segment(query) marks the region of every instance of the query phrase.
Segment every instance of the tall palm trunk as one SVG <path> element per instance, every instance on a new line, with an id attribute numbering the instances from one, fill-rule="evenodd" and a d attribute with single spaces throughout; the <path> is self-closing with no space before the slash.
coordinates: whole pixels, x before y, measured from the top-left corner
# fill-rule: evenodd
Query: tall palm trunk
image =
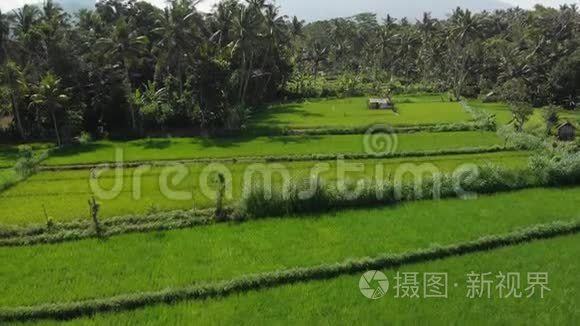
<path id="1" fill-rule="evenodd" d="M 133 104 L 132 95 L 133 93 L 130 78 L 129 70 L 127 66 L 124 61 L 122 62 L 124 69 L 123 84 L 124 84 L 127 100 L 128 109 L 130 114 L 131 124 L 131 126 L 134 132 L 138 132 L 137 127 L 136 117 Z"/>
<path id="2" fill-rule="evenodd" d="M 26 136 L 22 123 L 22 121 L 18 104 L 15 94 L 11 94 L 11 100 L 13 109 L 13 113 L 15 118 L 17 127 L 19 131 L 20 135 L 23 140 L 26 140 Z"/>
<path id="3" fill-rule="evenodd" d="M 246 55 L 245 51 L 243 51 L 242 56 L 242 70 L 240 78 L 240 84 L 238 90 L 238 99 L 242 102 L 242 106 L 244 104 L 243 91 L 245 78 L 246 70 Z"/>
<path id="4" fill-rule="evenodd" d="M 245 105 L 245 101 L 249 84 L 250 81 L 253 68 L 253 64 L 254 56 L 251 52 L 249 64 L 247 68 L 246 74 L 243 87 L 242 96 L 242 104 Z"/>
<path id="5" fill-rule="evenodd" d="M 51 115 L 56 136 L 58 148 L 62 146 L 58 125 L 54 108 L 50 108 Z"/>

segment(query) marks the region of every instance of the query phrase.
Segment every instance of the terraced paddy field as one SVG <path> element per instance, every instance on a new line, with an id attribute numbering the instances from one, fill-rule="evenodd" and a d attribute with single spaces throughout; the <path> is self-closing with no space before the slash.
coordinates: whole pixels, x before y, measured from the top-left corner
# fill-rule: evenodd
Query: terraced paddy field
<path id="1" fill-rule="evenodd" d="M 460 103 L 446 101 L 440 94 L 430 96 L 405 96 L 394 99 L 398 112 L 387 110 L 368 110 L 367 105 L 368 98 L 364 97 L 329 100 L 311 100 L 301 103 L 294 103 L 275 105 L 264 111 L 256 114 L 251 124 L 252 128 L 299 128 L 348 127 L 358 127 L 376 124 L 385 124 L 395 126 L 424 125 L 456 123 L 465 122 L 472 118 L 462 108 Z"/>
<path id="2" fill-rule="evenodd" d="M 115 236 L 105 241 L 89 240 L 59 244 L 0 249 L 0 275 L 3 281 L 0 285 L 0 307 L 62 302 L 93 298 L 101 298 L 121 294 L 174 288 L 211 281 L 226 280 L 249 274 L 339 262 L 352 258 L 373 257 L 386 253 L 400 253 L 429 247 L 435 245 L 446 245 L 475 240 L 487 235 L 502 234 L 539 224 L 547 224 L 558 221 L 569 222 L 578 220 L 575 200 L 580 194 L 579 188 L 565 190 L 553 189 L 537 189 L 482 197 L 476 200 L 451 200 L 408 203 L 394 208 L 348 210 L 330 214 L 308 215 L 292 218 L 259 220 L 238 224 L 220 224 L 184 230 Z M 545 256 L 548 261 L 554 256 Z"/>
<path id="3" fill-rule="evenodd" d="M 303 283 L 259 291 L 253 291 L 225 298 L 177 303 L 173 305 L 157 305 L 133 311 L 110 314 L 101 314 L 64 323 L 66 325 L 124 325 L 136 323 L 140 325 L 214 324 L 254 325 L 264 323 L 316 324 L 322 319 L 331 324 L 348 324 L 383 325 L 387 323 L 403 323 L 418 324 L 427 320 L 434 324 L 446 324 L 450 319 L 473 324 L 495 324 L 574 325 L 577 320 L 579 297 L 575 291 L 580 285 L 577 275 L 580 267 L 576 258 L 580 253 L 580 236 L 576 235 L 522 245 L 417 265 L 403 266 L 398 273 L 419 273 L 420 278 L 427 273 L 447 273 L 449 284 L 447 299 L 395 298 L 396 291 L 391 288 L 381 300 L 369 300 L 361 295 L 358 287 L 360 275 L 345 275 L 332 280 Z M 526 283 L 526 275 L 531 271 L 541 271 L 549 274 L 549 285 L 544 297 L 540 299 L 539 290 L 532 298 L 499 298 L 497 289 L 492 288 L 492 298 L 467 299 L 468 288 L 467 275 L 472 272 L 498 274 L 507 271 L 521 275 L 523 287 Z M 382 270 L 391 282 L 396 275 L 396 270 Z M 24 325 L 56 325 L 61 323 L 43 321 Z"/>
<path id="4" fill-rule="evenodd" d="M 336 263 L 358 258 L 402 253 L 481 240 L 483 236 L 507 234 L 536 225 L 557 222 L 579 222 L 573 201 L 580 193 L 578 188 L 568 189 L 537 189 L 483 197 L 476 200 L 452 200 L 409 203 L 396 208 L 342 211 L 337 213 L 282 219 L 269 219 L 238 224 L 222 224 L 186 230 L 117 236 L 106 240 L 88 240 L 55 245 L 0 249 L 0 258 L 6 263 L 0 266 L 0 274 L 6 282 L 1 284 L 0 315 L 7 313 L 9 307 L 42 305 L 54 303 L 61 305 L 89 299 L 116 300 L 115 295 L 140 293 L 185 287 L 241 278 L 251 274 Z M 564 235 L 548 240 L 525 239 L 525 244 L 479 250 L 462 256 L 451 255 L 440 260 L 407 263 L 397 268 L 381 269 L 393 281 L 397 273 L 446 273 L 449 281 L 447 298 L 396 298 L 393 287 L 384 298 L 373 301 L 363 297 L 359 289 L 360 273 L 344 273 L 318 280 L 314 278 L 287 285 L 271 285 L 259 290 L 246 290 L 219 298 L 204 300 L 179 300 L 170 306 L 148 303 L 138 310 L 118 307 L 115 312 L 98 314 L 70 321 L 72 325 L 99 324 L 121 325 L 138 321 L 151 325 L 172 323 L 219 322 L 222 311 L 227 322 L 254 323 L 263 320 L 307 321 L 326 320 L 366 320 L 367 313 L 394 311 L 410 322 L 425 318 L 440 319 L 440 309 L 449 309 L 449 316 L 474 322 L 485 320 L 491 312 L 506 311 L 497 321 L 525 320 L 535 324 L 556 320 L 565 324 L 573 319 L 578 297 L 573 290 L 578 284 L 575 276 L 579 268 L 575 255 L 580 254 L 577 235 Z M 526 291 L 526 273 L 540 272 L 549 274 L 548 288 L 541 299 L 539 292 L 529 298 L 499 298 L 495 287 L 490 289 L 491 298 L 468 298 L 468 273 L 490 273 L 495 276 L 505 272 L 523 274 L 521 292 Z M 37 325 L 51 325 L 55 322 L 40 320 Z M 377 323 L 375 318 L 369 318 L 369 324 Z M 250 307 L 260 311 L 259 318 Z M 321 295 L 326 295 L 326 300 L 319 300 Z"/>
<path id="5" fill-rule="evenodd" d="M 121 150 L 123 160 L 127 162 L 181 160 L 205 158 L 229 158 L 238 157 L 298 155 L 317 154 L 357 153 L 365 153 L 365 140 L 364 135 L 328 135 L 326 136 L 280 136 L 274 137 L 214 138 L 203 139 L 197 138 L 180 138 L 152 139 L 124 142 L 100 141 L 67 148 L 53 153 L 49 159 L 43 162 L 44 165 L 59 165 L 92 164 L 108 162 L 115 162 L 116 150 Z M 391 139 L 389 152 L 401 152 L 454 149 L 469 147 L 487 147 L 497 145 L 503 145 L 503 140 L 494 133 L 490 132 L 446 132 L 442 133 L 421 133 L 388 135 Z"/>
<path id="6" fill-rule="evenodd" d="M 20 156 L 18 145 L 8 144 L 0 144 L 0 168 L 9 168 L 14 166 L 18 160 Z M 52 147 L 52 144 L 40 143 L 36 143 L 32 144 L 28 144 L 37 155 Z"/>
<path id="7" fill-rule="evenodd" d="M 417 324 L 427 320 L 438 325 L 451 321 L 476 324 L 542 324 L 573 325 L 577 318 L 580 241 L 579 188 L 519 188 L 552 184 L 542 181 L 526 183 L 496 182 L 500 177 L 526 180 L 531 151 L 510 151 L 497 133 L 475 131 L 389 134 L 380 134 L 387 147 L 370 148 L 366 135 L 276 136 L 250 136 L 227 138 L 171 138 L 128 141 L 97 141 L 53 151 L 34 175 L 0 193 L 0 325 L 19 319 L 29 325 L 69 324 L 73 325 L 294 324 Z M 281 190 L 285 180 L 299 185 L 314 174 L 333 188 L 341 180 L 352 186 L 361 181 L 390 180 L 402 170 L 428 177 L 429 173 L 457 171 L 459 167 L 481 167 L 489 164 L 518 170 L 513 174 L 500 169 L 486 169 L 495 176 L 483 174 L 480 189 L 490 195 L 476 195 L 467 200 L 457 199 L 388 202 L 389 207 L 355 201 L 357 208 L 335 201 L 323 211 L 306 209 L 304 213 L 249 215 L 244 219 L 222 221 L 215 209 L 218 173 L 225 177 L 225 205 L 236 206 L 249 189 L 267 187 L 270 179 L 274 191 Z M 396 97 L 398 112 L 367 110 L 365 98 L 318 100 L 274 106 L 254 116 L 248 128 L 256 131 L 358 128 L 374 125 L 415 126 L 466 123 L 473 118 L 457 103 L 450 103 L 440 95 Z M 524 291 L 527 272 L 549 273 L 549 288 L 544 297 L 498 298 L 495 286 L 491 298 L 468 298 L 468 274 L 473 273 L 521 273 Z M 449 280 L 447 298 L 395 298 L 396 272 L 418 273 L 420 285 L 424 273 L 447 273 Z M 383 299 L 365 299 L 358 286 L 362 274 L 371 268 L 385 272 L 391 285 Z M 203 224 L 171 224 L 171 214 L 154 213 L 190 208 L 208 208 Z M 12 167 L 18 158 L 17 146 L 0 146 L 0 183 L 14 177 Z M 474 103 L 496 114 L 500 125 L 507 124 L 512 116 L 505 105 Z M 103 223 L 104 235 L 89 217 L 88 199 L 95 195 L 100 205 L 98 219 Z M 124 165 L 116 169 L 94 165 L 113 162 L 121 151 Z M 543 121 L 537 111 L 532 123 Z M 124 215 L 136 215 L 115 224 Z M 371 156 L 385 152 L 392 157 Z"/>
<path id="8" fill-rule="evenodd" d="M 12 169 L 6 168 L 2 168 L 4 169 L 0 169 L 0 184 L 3 184 L 9 180 L 13 179 L 13 178 L 15 175 L 15 171 Z"/>
<path id="9" fill-rule="evenodd" d="M 492 114 L 496 115 L 497 122 L 501 125 L 506 125 L 512 121 L 513 117 L 511 110 L 507 104 L 503 103 L 484 103 L 480 100 L 469 100 L 469 104 L 476 107 L 482 108 L 486 110 Z M 573 111 L 565 110 L 559 110 L 559 116 L 561 120 L 567 120 L 573 122 L 577 122 L 580 118 L 580 110 Z M 537 125 L 542 125 L 544 120 L 543 115 L 543 109 L 536 109 L 533 115 L 528 122 L 526 126 Z"/>
<path id="10" fill-rule="evenodd" d="M 192 164 L 182 167 L 184 177 L 173 180 L 178 170 L 169 168 L 134 169 L 110 170 L 98 175 L 96 179 L 99 188 L 112 191 L 117 183 L 118 194 L 111 199 L 100 198 L 102 205 L 100 214 L 102 218 L 131 214 L 145 213 L 151 209 L 162 210 L 215 207 L 215 202 L 211 197 L 215 192 L 215 174 L 209 174 L 206 179 L 200 177 L 209 165 L 205 164 Z M 42 172 L 0 194 L 0 211 L 4 212 L 0 219 L 1 224 L 45 223 L 45 212 L 56 221 L 66 221 L 88 218 L 87 201 L 93 193 L 90 183 L 93 173 L 89 170 Z M 347 179 L 354 181 L 361 179 L 371 179 L 381 175 L 376 172 L 381 170 L 384 179 L 404 164 L 411 164 L 411 168 L 427 164 L 440 172 L 450 172 L 465 164 L 495 164 L 511 167 L 527 166 L 529 152 L 500 152 L 500 153 L 457 155 L 380 160 L 354 160 L 344 161 L 344 166 L 349 166 L 350 172 L 344 174 Z M 252 182 L 271 172 L 273 185 L 281 188 L 283 174 L 287 174 L 291 179 L 302 180 L 309 177 L 315 167 L 320 166 L 324 168 L 319 177 L 330 182 L 337 179 L 338 161 L 322 161 L 320 162 L 296 162 L 265 164 L 261 163 L 225 163 L 220 165 L 231 173 L 232 201 L 239 199 L 246 182 Z M 192 193 L 192 197 L 179 200 L 171 199 L 162 190 L 162 184 L 172 192 L 185 191 Z M 248 176 L 249 167 L 253 167 L 263 173 Z M 208 185 L 210 196 L 201 191 L 202 185 Z"/>

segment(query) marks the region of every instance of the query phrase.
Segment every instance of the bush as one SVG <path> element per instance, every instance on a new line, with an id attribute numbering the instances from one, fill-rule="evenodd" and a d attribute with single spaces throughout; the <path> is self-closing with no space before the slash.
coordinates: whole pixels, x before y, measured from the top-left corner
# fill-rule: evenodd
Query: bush
<path id="1" fill-rule="evenodd" d="M 429 178 L 425 178 L 419 183 L 407 180 L 379 180 L 373 181 L 365 180 L 363 185 L 356 192 L 352 191 L 354 184 L 346 182 L 346 189 L 339 189 L 337 183 L 325 186 L 321 182 L 311 183 L 307 187 L 299 186 L 305 183 L 293 183 L 289 186 L 290 191 L 284 193 L 282 189 L 273 189 L 267 193 L 263 188 L 252 189 L 251 193 L 241 200 L 240 209 L 237 214 L 249 218 L 259 218 L 271 216 L 284 216 L 310 212 L 318 212 L 353 207 L 387 206 L 394 205 L 404 201 L 423 200 L 427 198 L 446 198 L 462 196 L 466 193 L 486 194 L 524 189 L 523 188 L 555 185 L 554 183 L 546 182 L 535 176 L 530 169 L 508 169 L 490 165 L 479 167 L 476 175 L 471 175 L 467 178 L 461 179 L 457 176 L 446 174 L 435 174 Z M 311 191 L 310 196 L 299 196 L 307 190 Z M 574 179 L 575 184 L 580 184 L 580 179 Z"/>
<path id="2" fill-rule="evenodd" d="M 506 146 L 508 146 L 520 149 L 533 150 L 538 150 L 544 146 L 544 139 L 535 135 L 523 132 L 516 132 L 512 127 L 506 126 L 498 129 L 498 134 L 504 138 L 506 142 Z"/>
<path id="3" fill-rule="evenodd" d="M 83 145 L 84 145 L 88 144 L 92 142 L 92 138 L 91 134 L 85 131 L 82 131 L 78 137 L 78 144 Z"/>
<path id="4" fill-rule="evenodd" d="M 18 175 L 24 178 L 28 176 L 34 172 L 37 164 L 34 152 L 31 146 L 25 145 L 19 147 L 19 155 L 20 157 L 17 162 L 14 168 Z"/>
<path id="5" fill-rule="evenodd" d="M 324 85 L 326 82 L 324 78 L 320 77 L 316 77 L 306 74 L 300 73 L 302 74 L 296 74 L 287 84 L 285 90 L 288 97 L 295 99 L 314 98 L 321 97 L 324 93 Z"/>
<path id="6" fill-rule="evenodd" d="M 551 146 L 547 146 L 535 153 L 530 159 L 530 167 L 534 173 L 541 178 L 542 183 L 552 186 L 565 186 L 576 185 L 580 183 L 580 152 L 577 152 L 575 144 L 560 143 L 556 143 Z"/>

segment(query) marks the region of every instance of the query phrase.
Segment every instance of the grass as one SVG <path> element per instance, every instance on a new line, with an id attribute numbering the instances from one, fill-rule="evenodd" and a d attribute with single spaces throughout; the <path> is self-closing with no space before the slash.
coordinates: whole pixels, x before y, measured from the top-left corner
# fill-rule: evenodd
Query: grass
<path id="1" fill-rule="evenodd" d="M 0 211 L 7 212 L 0 217 L 1 224 L 16 224 L 45 223 L 44 206 L 49 215 L 58 221 L 68 221 L 87 218 L 88 207 L 87 200 L 92 194 L 89 182 L 90 174 L 88 170 L 74 171 L 42 172 L 0 194 Z M 102 207 L 100 216 L 105 218 L 122 215 L 146 213 L 150 209 L 161 210 L 200 208 L 214 207 L 215 202 L 200 191 L 200 174 L 207 165 L 203 164 L 193 164 L 188 166 L 189 174 L 183 181 L 174 184 L 169 182 L 170 189 L 182 191 L 186 190 L 194 193 L 192 200 L 170 200 L 160 190 L 160 174 L 163 168 L 154 168 L 142 176 L 141 198 L 133 199 L 133 176 L 136 169 L 124 169 L 122 182 L 123 188 L 119 195 L 112 199 L 101 200 Z M 483 164 L 487 162 L 515 167 L 526 165 L 528 152 L 503 152 L 502 153 L 467 155 L 455 155 L 425 158 L 413 158 L 386 160 L 369 160 L 359 161 L 357 167 L 364 169 L 358 172 L 351 172 L 345 175 L 352 180 L 363 178 L 373 178 L 377 164 L 383 164 L 384 176 L 388 177 L 388 172 L 394 172 L 401 164 L 408 163 L 419 165 L 427 163 L 432 164 L 442 171 L 452 171 L 463 164 L 468 163 Z M 320 164 L 328 166 L 329 171 L 321 174 L 323 178 L 331 181 L 337 178 L 337 162 L 294 162 L 285 164 L 267 165 L 265 171 L 277 172 L 287 169 L 293 178 L 304 178 L 309 175 L 312 168 Z M 233 199 L 239 199 L 242 190 L 244 172 L 250 164 L 223 164 L 231 172 L 233 183 Z M 110 171 L 100 176 L 100 183 L 104 189 L 112 189 L 114 172 Z M 281 178 L 280 173 L 273 173 L 273 183 L 279 185 Z"/>
<path id="2" fill-rule="evenodd" d="M 369 110 L 367 106 L 367 97 L 363 97 L 328 100 L 316 99 L 301 103 L 295 103 L 275 105 L 263 111 L 256 114 L 250 125 L 255 128 L 300 128 L 347 127 L 365 126 L 376 124 L 384 124 L 396 126 L 455 123 L 468 121 L 471 117 L 463 110 L 460 104 L 444 101 L 440 96 L 408 97 L 394 98 L 397 105 L 398 114 L 391 111 Z"/>
<path id="3" fill-rule="evenodd" d="M 470 100 L 469 103 L 474 106 L 486 109 L 489 112 L 496 115 L 497 121 L 499 125 L 507 125 L 512 121 L 513 117 L 511 110 L 507 104 L 498 102 L 496 103 L 484 103 L 480 100 Z M 545 124 L 543 116 L 543 109 L 535 109 L 534 114 L 526 124 L 526 128 L 530 128 L 536 126 L 544 126 Z M 560 121 L 569 121 L 575 123 L 580 120 L 580 111 L 559 110 Z"/>
<path id="4" fill-rule="evenodd" d="M 283 322 L 289 324 L 317 324 L 322 320 L 328 324 L 350 324 L 383 325 L 387 323 L 419 324 L 427 320 L 432 324 L 447 324 L 451 321 L 467 324 L 518 324 L 541 325 L 574 325 L 577 321 L 578 296 L 575 291 L 580 285 L 577 275 L 580 236 L 576 235 L 536 242 L 519 246 L 504 248 L 491 252 L 475 254 L 401 268 L 399 272 L 419 273 L 420 277 L 427 273 L 449 273 L 448 299 L 419 299 L 395 298 L 394 281 L 397 271 L 389 270 L 383 271 L 392 283 L 387 295 L 374 302 L 363 297 L 358 288 L 359 275 L 343 276 L 333 280 L 309 282 L 260 291 L 253 291 L 220 299 L 186 302 L 173 305 L 159 305 L 133 311 L 111 314 L 102 314 L 69 322 L 68 325 L 120 325 L 135 324 L 144 325 L 219 324 L 251 325 Z M 523 287 L 527 284 L 526 273 L 539 271 L 549 273 L 549 287 L 552 291 L 546 292 L 544 300 L 537 296 L 530 298 L 499 298 L 496 289 L 492 299 L 483 298 L 471 299 L 466 298 L 467 290 L 466 275 L 472 272 L 494 274 L 510 272 L 521 273 Z M 40 322 L 39 325 L 56 325 L 56 322 Z"/>
<path id="5" fill-rule="evenodd" d="M 185 138 L 151 139 L 123 142 L 101 141 L 71 147 L 55 152 L 42 164 L 49 165 L 66 165 L 114 162 L 116 149 L 121 149 L 123 153 L 123 159 L 129 162 L 163 160 L 178 160 L 202 158 L 220 158 L 229 157 L 302 154 L 364 153 L 364 135 L 328 135 L 326 136 L 294 136 L 225 138 L 221 139 Z M 503 145 L 501 138 L 492 132 L 451 132 L 449 133 L 422 133 L 397 135 L 398 145 L 395 149 L 399 152 L 462 148 L 467 147 L 487 147 L 495 145 Z"/>
<path id="6" fill-rule="evenodd" d="M 19 149 L 18 150 L 19 145 L 5 144 L 0 144 L 0 168 L 8 168 L 14 166 L 18 160 L 20 156 Z M 49 144 L 39 143 L 35 143 L 31 144 L 26 144 L 29 146 L 38 154 L 52 147 L 53 146 Z"/>
<path id="7" fill-rule="evenodd" d="M 106 297 L 119 294 L 178 287 L 206 281 L 225 280 L 248 274 L 338 262 L 348 259 L 414 250 L 437 244 L 443 245 L 475 240 L 485 235 L 507 233 L 520 228 L 557 221 L 577 220 L 574 199 L 580 195 L 580 188 L 566 190 L 538 189 L 484 197 L 473 201 L 451 200 L 412 203 L 389 209 L 353 210 L 302 218 L 257 221 L 241 224 L 224 224 L 186 230 L 117 236 L 104 241 L 89 240 L 53 245 L 12 248 L 0 248 L 0 275 L 3 281 L 0 285 L 0 306 L 29 305 Z"/>
<path id="8" fill-rule="evenodd" d="M 16 172 L 13 170 L 15 169 L 7 168 L 0 168 L 0 185 L 12 180 L 16 177 Z"/>

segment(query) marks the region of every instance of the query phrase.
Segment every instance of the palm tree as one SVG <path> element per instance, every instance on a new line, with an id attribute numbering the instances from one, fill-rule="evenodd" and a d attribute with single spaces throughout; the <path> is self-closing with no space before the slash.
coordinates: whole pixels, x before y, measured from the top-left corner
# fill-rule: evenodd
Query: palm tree
<path id="1" fill-rule="evenodd" d="M 197 11 L 194 3 L 190 0 L 171 0 L 169 8 L 165 8 L 162 14 L 160 14 L 157 20 L 158 27 L 152 31 L 161 35 L 161 39 L 156 46 L 156 50 L 158 53 L 158 60 L 155 75 L 155 81 L 161 82 L 161 73 L 164 68 L 170 73 L 174 74 L 179 82 L 180 88 L 180 93 L 183 93 L 184 83 L 184 66 L 189 54 L 193 52 L 196 45 L 201 42 L 201 38 L 199 30 L 202 26 L 201 17 Z"/>
<path id="2" fill-rule="evenodd" d="M 16 38 L 21 44 L 21 48 L 23 51 L 23 58 L 22 62 L 30 62 L 32 58 L 38 56 L 37 50 L 39 49 L 39 33 L 37 27 L 40 21 L 41 13 L 38 7 L 31 5 L 24 5 L 23 7 L 15 11 L 12 16 L 14 23 L 13 32 Z"/>
<path id="3" fill-rule="evenodd" d="M 297 16 L 293 16 L 291 23 L 291 34 L 294 38 L 303 36 L 303 30 L 305 22 L 303 20 L 299 20 Z"/>
<path id="4" fill-rule="evenodd" d="M 26 134 L 23 125 L 22 121 L 22 117 L 20 107 L 21 91 L 21 87 L 24 82 L 23 72 L 19 66 L 15 62 L 9 61 L 2 68 L 2 72 L 3 80 L 4 84 L 8 87 L 10 95 L 10 100 L 12 108 L 12 113 L 15 119 L 16 125 L 22 139 L 26 139 Z"/>
<path id="5" fill-rule="evenodd" d="M 66 15 L 60 5 L 55 3 L 51 0 L 46 0 L 43 5 L 42 8 L 42 19 L 47 22 L 59 22 L 65 19 Z"/>
<path id="6" fill-rule="evenodd" d="M 136 60 L 145 51 L 145 47 L 149 40 L 144 36 L 135 35 L 130 28 L 124 18 L 119 18 L 110 37 L 106 38 L 102 38 L 97 41 L 97 45 L 102 49 L 105 55 L 121 69 L 127 102 L 129 114 L 133 131 L 138 132 L 137 116 L 132 101 L 133 88 L 132 85 L 130 71 L 130 64 Z"/>
<path id="7" fill-rule="evenodd" d="M 478 15 L 474 15 L 468 10 L 463 10 L 458 7 L 453 13 L 449 20 L 447 41 L 448 45 L 450 68 L 450 78 L 452 85 L 454 95 L 456 100 L 459 100 L 466 80 L 470 72 L 469 64 L 472 59 L 473 53 L 476 47 L 475 42 L 478 38 L 482 36 L 483 22 Z"/>
<path id="8" fill-rule="evenodd" d="M 58 146 L 62 146 L 62 143 L 57 120 L 57 110 L 64 109 L 69 101 L 69 97 L 68 96 L 61 86 L 61 80 L 53 74 L 49 72 L 44 77 L 36 88 L 35 93 L 30 96 L 31 103 L 44 109 L 50 117 L 52 121 Z"/>
<path id="9" fill-rule="evenodd" d="M 243 105 L 245 101 L 249 83 L 254 67 L 260 28 L 263 21 L 261 10 L 264 5 L 264 0 L 250 0 L 247 6 L 241 8 L 234 22 L 234 27 L 233 40 L 230 46 L 234 55 L 241 58 L 241 65 L 237 72 L 238 76 L 238 98 Z"/>
<path id="10" fill-rule="evenodd" d="M 395 70 L 394 72 L 396 57 L 397 45 L 399 36 L 397 33 L 397 29 L 396 20 L 389 15 L 387 15 L 383 25 L 379 27 L 376 42 L 377 42 L 376 46 L 378 49 L 377 54 L 379 62 L 378 66 L 381 68 L 386 67 L 389 71 L 391 80 L 394 80 L 395 76 Z"/>
<path id="11" fill-rule="evenodd" d="M 279 9 L 271 4 L 265 6 L 264 14 L 264 18 L 266 31 L 265 35 L 270 45 L 275 46 L 282 42 L 286 41 L 287 35 L 287 21 L 286 23 L 287 16 L 279 16 Z"/>
<path id="12" fill-rule="evenodd" d="M 230 43 L 231 35 L 233 31 L 233 22 L 235 18 L 239 13 L 240 4 L 235 0 L 224 0 L 217 4 L 213 13 L 209 14 L 209 23 L 212 34 L 210 38 L 210 41 L 216 44 L 220 47 L 224 47 Z"/>
<path id="13" fill-rule="evenodd" d="M 0 65 L 7 59 L 8 55 L 8 42 L 10 34 L 10 20 L 9 16 L 5 14 L 0 10 Z"/>
<path id="14" fill-rule="evenodd" d="M 463 48 L 468 43 L 481 36 L 483 28 L 483 21 L 477 16 L 472 14 L 470 10 L 463 10 L 457 7 L 450 18 L 449 35 L 450 39 L 459 43 Z"/>
<path id="15" fill-rule="evenodd" d="M 19 9 L 14 12 L 14 19 L 15 23 L 14 28 L 14 32 L 17 37 L 22 38 L 31 32 L 35 25 L 39 22 L 41 13 L 38 7 L 31 5 L 25 5 Z"/>
<path id="16" fill-rule="evenodd" d="M 321 63 L 327 60 L 328 56 L 328 48 L 324 47 L 319 43 L 317 42 L 316 41 L 308 56 L 308 60 L 312 62 L 313 66 L 312 73 L 314 77 L 318 77 L 319 68 Z"/>

